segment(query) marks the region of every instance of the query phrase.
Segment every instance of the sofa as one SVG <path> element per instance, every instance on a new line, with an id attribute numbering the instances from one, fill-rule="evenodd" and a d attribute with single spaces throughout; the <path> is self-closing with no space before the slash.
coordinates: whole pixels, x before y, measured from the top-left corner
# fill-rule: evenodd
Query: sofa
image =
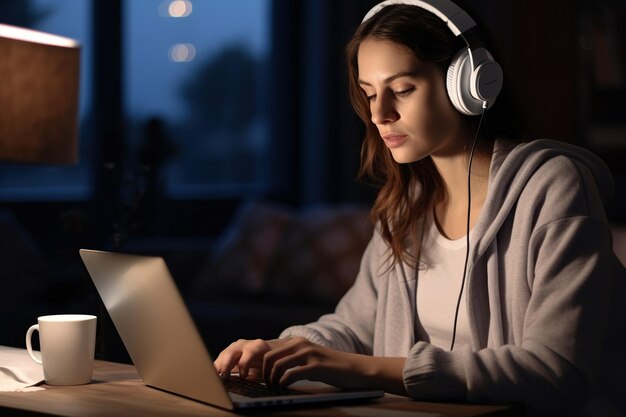
<path id="1" fill-rule="evenodd" d="M 250 202 L 242 205 L 223 234 L 215 239 L 195 239 L 192 244 L 161 240 L 151 241 L 148 246 L 131 242 L 123 251 L 163 256 L 210 351 L 215 355 L 230 343 L 240 338 L 274 339 L 287 326 L 310 322 L 333 310 L 338 301 L 352 283 L 359 269 L 360 259 L 374 229 L 369 218 L 369 208 L 355 205 L 318 206 L 296 209 L 268 202 Z M 11 217 L 5 216 L 0 223 L 4 240 L 2 286 L 0 293 L 0 313 L 2 317 L 0 344 L 23 347 L 24 334 L 29 325 L 35 323 L 37 315 L 73 312 L 97 314 L 99 318 L 98 358 L 126 362 L 130 360 L 76 252 L 71 263 L 63 269 L 52 267 L 32 240 Z M 626 266 L 626 225 L 616 224 L 612 227 L 615 253 Z"/>

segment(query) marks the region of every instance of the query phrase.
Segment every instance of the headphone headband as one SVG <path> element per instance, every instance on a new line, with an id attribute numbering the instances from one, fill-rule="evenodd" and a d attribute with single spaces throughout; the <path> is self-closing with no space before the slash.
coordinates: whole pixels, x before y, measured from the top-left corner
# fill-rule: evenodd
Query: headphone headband
<path id="1" fill-rule="evenodd" d="M 446 86 L 452 104 L 460 112 L 467 115 L 479 115 L 484 110 L 492 106 L 502 87 L 503 77 L 501 68 L 491 55 L 482 45 L 473 29 L 476 25 L 475 21 L 463 10 L 450 0 L 385 0 L 373 7 L 365 16 L 362 23 L 371 18 L 386 6 L 393 5 L 406 5 L 419 7 L 433 14 L 443 21 L 454 35 L 461 38 L 467 46 L 454 56 L 448 68 Z"/>
<path id="2" fill-rule="evenodd" d="M 365 16 L 362 23 L 371 18 L 383 8 L 389 5 L 396 5 L 394 4 L 416 6 L 426 10 L 434 14 L 445 22 L 454 35 L 458 36 L 463 33 L 476 26 L 475 21 L 463 10 L 458 6 L 449 0 L 386 0 L 374 6 Z"/>

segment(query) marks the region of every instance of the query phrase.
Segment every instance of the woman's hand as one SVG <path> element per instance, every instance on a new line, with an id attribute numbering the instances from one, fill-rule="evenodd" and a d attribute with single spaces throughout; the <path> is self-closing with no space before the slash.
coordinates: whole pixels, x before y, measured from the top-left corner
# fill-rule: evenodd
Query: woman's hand
<path id="1" fill-rule="evenodd" d="M 262 366 L 263 378 L 268 386 L 286 386 L 298 380 L 306 379 L 325 382 L 332 385 L 350 388 L 355 388 L 362 384 L 363 380 L 356 375 L 365 371 L 358 367 L 359 364 L 355 354 L 349 354 L 321 346 L 301 337 L 295 337 L 280 346 L 265 353 Z"/>
<path id="2" fill-rule="evenodd" d="M 241 377 L 245 379 L 249 376 L 260 377 L 263 363 L 263 358 L 265 354 L 274 348 L 286 342 L 289 339 L 280 339 L 265 341 L 260 339 L 250 340 L 240 339 L 230 345 L 222 351 L 214 362 L 215 367 L 220 376 L 225 377 L 229 376 L 231 372 L 238 371 Z"/>
<path id="3" fill-rule="evenodd" d="M 406 358 L 398 358 L 376 357 L 338 351 L 316 344 L 302 337 L 295 337 L 284 342 L 268 351 L 264 354 L 262 367 L 264 380 L 268 386 L 287 386 L 299 380 L 305 379 L 324 382 L 331 385 L 346 388 L 377 388 L 398 394 L 406 395 L 402 374 Z"/>
<path id="4" fill-rule="evenodd" d="M 375 357 L 334 350 L 314 343 L 302 337 L 295 337 L 290 339 L 262 340 L 238 340 L 222 351 L 214 363 L 219 375 L 228 376 L 233 371 L 238 371 L 243 379 L 250 376 L 263 378 L 268 386 L 287 386 L 299 380 L 305 379 L 324 382 L 331 385 L 346 388 L 379 388 L 395 394 L 406 395 L 402 374 L 406 358 Z"/>

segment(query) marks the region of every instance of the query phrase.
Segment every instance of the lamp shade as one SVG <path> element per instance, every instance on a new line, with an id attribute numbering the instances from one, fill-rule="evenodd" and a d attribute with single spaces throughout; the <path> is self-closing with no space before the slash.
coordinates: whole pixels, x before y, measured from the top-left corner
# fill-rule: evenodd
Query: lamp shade
<path id="1" fill-rule="evenodd" d="M 56 164 L 72 164 L 78 160 L 78 105 L 80 50 L 77 42 L 71 39 L 36 31 L 0 24 L 0 159 L 17 162 Z"/>

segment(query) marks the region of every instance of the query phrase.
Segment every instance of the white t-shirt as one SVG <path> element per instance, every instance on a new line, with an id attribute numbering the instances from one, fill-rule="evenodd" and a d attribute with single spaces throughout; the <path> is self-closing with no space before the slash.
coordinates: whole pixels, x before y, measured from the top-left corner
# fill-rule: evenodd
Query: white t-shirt
<path id="1" fill-rule="evenodd" d="M 421 264 L 417 276 L 417 313 L 422 329 L 428 336 L 430 343 L 447 350 L 451 347 L 456 307 L 461 289 L 466 251 L 466 236 L 455 240 L 450 240 L 441 234 L 431 214 L 427 215 L 420 255 Z M 471 346 L 470 330 L 468 323 L 466 298 L 467 286 L 463 291 L 458 316 L 454 351 L 464 345 Z M 472 236 L 470 231 L 470 246 Z"/>

